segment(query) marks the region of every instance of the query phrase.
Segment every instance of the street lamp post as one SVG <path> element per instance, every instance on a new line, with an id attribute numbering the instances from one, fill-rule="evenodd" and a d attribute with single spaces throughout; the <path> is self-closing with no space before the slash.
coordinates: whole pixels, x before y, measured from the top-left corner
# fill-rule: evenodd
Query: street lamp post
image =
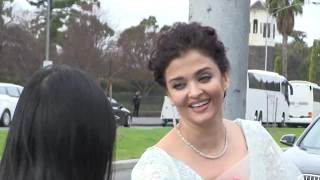
<path id="1" fill-rule="evenodd" d="M 266 31 L 265 46 L 265 71 L 267 71 L 268 53 L 267 55 L 268 51 L 268 36 L 267 32 L 268 32 L 267 30 L 271 29 L 271 25 L 269 29 L 268 27 L 269 16 L 272 16 L 277 13 L 285 9 L 289 8 L 293 6 L 305 4 L 303 3 L 295 3 L 297 4 L 293 4 L 282 8 L 276 11 L 269 15 L 269 9 L 267 9 L 267 22 Z M 311 3 L 316 5 L 320 5 L 320 2 L 311 2 Z M 270 34 L 271 36 L 271 31 Z"/>
<path id="2" fill-rule="evenodd" d="M 49 60 L 49 52 L 50 36 L 50 21 L 51 7 L 51 3 L 50 1 L 52 0 L 47 0 L 47 23 L 46 40 L 46 45 L 45 60 L 43 62 L 43 67 L 45 67 L 51 65 L 52 65 L 52 61 Z"/>

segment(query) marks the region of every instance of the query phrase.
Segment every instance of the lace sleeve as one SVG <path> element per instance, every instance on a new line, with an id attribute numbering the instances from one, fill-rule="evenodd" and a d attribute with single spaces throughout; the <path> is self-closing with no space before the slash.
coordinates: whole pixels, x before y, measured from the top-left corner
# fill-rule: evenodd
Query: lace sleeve
<path id="1" fill-rule="evenodd" d="M 264 169 L 268 180 L 278 179 L 285 180 L 302 180 L 304 179 L 302 174 L 300 171 L 291 161 L 284 158 L 282 149 L 279 146 L 272 137 L 266 129 L 260 125 L 256 128 L 260 130 L 261 134 L 260 144 L 263 149 L 259 149 L 263 153 L 260 157 L 261 159 L 264 163 Z"/>
<path id="2" fill-rule="evenodd" d="M 171 160 L 160 152 L 153 150 L 147 150 L 141 157 L 137 164 L 136 165 L 133 169 L 131 175 L 131 179 L 134 180 L 168 180 L 181 179 L 175 175 L 173 171 L 174 171 L 175 167 L 171 167 L 173 166 L 169 164 Z"/>

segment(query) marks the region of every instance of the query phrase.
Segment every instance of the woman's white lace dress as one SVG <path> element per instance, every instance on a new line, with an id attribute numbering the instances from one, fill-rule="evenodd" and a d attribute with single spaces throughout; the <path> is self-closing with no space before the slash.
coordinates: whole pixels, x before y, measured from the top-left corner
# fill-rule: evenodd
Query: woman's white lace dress
<path id="1" fill-rule="evenodd" d="M 253 121 L 237 119 L 234 122 L 240 126 L 244 134 L 248 149 L 247 155 L 241 160 L 217 178 L 216 180 L 231 180 L 235 179 L 242 180 L 303 180 L 303 176 L 296 166 L 283 158 L 283 154 L 281 149 L 266 130 L 258 123 Z M 201 180 L 204 178 L 201 177 L 188 166 L 182 162 L 172 157 L 160 148 L 152 147 L 147 149 L 145 153 L 141 157 L 139 161 L 134 168 L 131 175 L 132 180 Z"/>

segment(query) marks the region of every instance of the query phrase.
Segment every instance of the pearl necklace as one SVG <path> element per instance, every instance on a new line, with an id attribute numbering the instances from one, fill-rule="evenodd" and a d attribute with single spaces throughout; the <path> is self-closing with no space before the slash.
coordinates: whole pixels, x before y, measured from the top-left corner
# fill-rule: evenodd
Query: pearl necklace
<path id="1" fill-rule="evenodd" d="M 203 153 L 197 149 L 189 142 L 185 139 L 177 128 L 176 129 L 180 138 L 188 145 L 196 152 L 201 156 L 205 158 L 212 159 L 217 159 L 221 157 L 225 154 L 227 147 L 227 136 L 228 138 L 227 129 L 225 125 L 225 143 L 224 147 L 222 151 L 219 155 L 215 156 L 213 156 L 207 155 Z"/>

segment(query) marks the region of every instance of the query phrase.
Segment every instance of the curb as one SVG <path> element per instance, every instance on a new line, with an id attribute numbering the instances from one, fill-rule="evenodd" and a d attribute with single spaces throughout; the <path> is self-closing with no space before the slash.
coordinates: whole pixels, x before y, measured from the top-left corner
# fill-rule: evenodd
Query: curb
<path id="1" fill-rule="evenodd" d="M 119 171 L 129 169 L 133 169 L 133 168 L 137 163 L 139 159 L 128 159 L 130 160 L 125 160 L 117 161 L 113 162 L 114 169 L 115 171 Z"/>
<path id="2" fill-rule="evenodd" d="M 131 127 L 139 126 L 144 127 L 158 127 L 163 125 L 161 124 L 140 124 L 142 123 L 138 124 L 140 123 L 134 123 L 136 124 L 132 124 Z"/>
<path id="3" fill-rule="evenodd" d="M 138 159 L 131 159 L 129 160 L 125 160 L 117 161 L 113 162 L 113 164 L 115 171 L 127 170 L 128 169 L 133 169 L 133 168 L 137 163 L 140 160 Z M 290 148 L 281 148 L 283 152 L 284 152 Z"/>

